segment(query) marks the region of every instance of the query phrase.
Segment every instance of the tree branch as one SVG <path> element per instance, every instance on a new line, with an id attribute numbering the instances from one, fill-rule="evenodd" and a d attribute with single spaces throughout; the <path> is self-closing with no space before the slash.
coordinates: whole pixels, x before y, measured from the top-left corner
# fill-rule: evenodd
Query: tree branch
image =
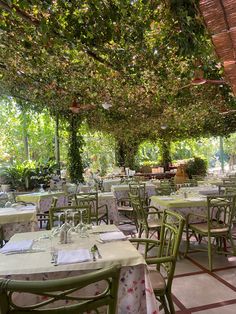
<path id="1" fill-rule="evenodd" d="M 40 25 L 40 21 L 38 19 L 34 18 L 27 13 L 23 11 L 13 4 L 14 5 L 9 5 L 3 1 L 0 0 L 0 7 L 1 7 L 5 10 L 11 13 L 13 13 L 13 10 L 15 10 L 15 13 L 24 20 L 29 23 L 37 27 Z M 87 55 L 91 57 L 95 60 L 105 65 L 111 69 L 117 71 L 112 64 L 92 51 L 87 47 L 86 48 L 83 44 L 84 49 L 83 50 Z M 53 33 L 57 36 L 61 36 L 59 33 L 53 30 Z"/>
<path id="2" fill-rule="evenodd" d="M 16 14 L 23 19 L 28 22 L 36 26 L 39 26 L 40 23 L 39 20 L 36 19 L 31 16 L 27 13 L 21 10 L 20 8 L 13 4 L 11 6 L 7 3 L 4 3 L 6 2 L 0 0 L 0 7 L 1 7 L 5 10 L 11 13 L 13 13 L 13 10 L 15 10 Z"/>

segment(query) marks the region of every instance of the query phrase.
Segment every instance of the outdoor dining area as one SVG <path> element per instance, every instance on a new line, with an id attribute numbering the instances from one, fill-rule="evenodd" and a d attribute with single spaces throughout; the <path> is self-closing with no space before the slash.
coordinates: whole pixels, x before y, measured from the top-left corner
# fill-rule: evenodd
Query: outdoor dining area
<path id="1" fill-rule="evenodd" d="M 102 0 L 44 1 L 2 0 L 0 4 L 0 293 L 0 313 L 110 314 L 234 314 L 236 305 L 236 77 L 236 49 L 236 4 L 235 0 L 165 1 L 110 1 Z"/>
<path id="2" fill-rule="evenodd" d="M 14 308 L 23 307 L 29 304 L 37 304 L 37 308 L 52 307 L 66 308 L 71 302 L 77 311 L 88 308 L 88 304 L 95 307 L 108 303 L 113 313 L 150 313 L 157 312 L 174 313 L 177 305 L 172 294 L 172 284 L 176 271 L 176 265 L 191 261 L 195 254 L 200 252 L 207 263 L 199 268 L 205 267 L 208 274 L 218 267 L 217 255 L 226 265 L 236 253 L 233 240 L 236 196 L 236 174 L 225 177 L 205 177 L 198 181 L 194 179 L 175 184 L 174 180 L 146 181 L 139 181 L 135 176 L 118 182 L 110 187 L 111 192 L 96 190 L 95 182 L 86 192 L 81 191 L 81 185 L 69 184 L 70 192 L 50 190 L 28 193 L 7 192 L 6 206 L 0 210 L 2 247 L 0 251 L 0 271 L 5 293 L 12 291 L 19 292 L 11 296 Z M 104 280 L 109 280 L 109 289 L 105 291 Z M 79 288 L 83 290 L 70 297 L 71 292 Z M 81 292 L 85 300 L 81 303 Z M 39 285 L 32 285 L 36 279 Z M 161 266 L 165 273 L 159 271 Z M 21 284 L 15 282 L 21 279 Z"/>

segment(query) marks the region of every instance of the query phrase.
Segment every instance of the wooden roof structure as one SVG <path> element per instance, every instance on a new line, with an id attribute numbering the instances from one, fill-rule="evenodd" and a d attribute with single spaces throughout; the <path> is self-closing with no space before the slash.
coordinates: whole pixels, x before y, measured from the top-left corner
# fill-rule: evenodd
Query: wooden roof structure
<path id="1" fill-rule="evenodd" d="M 224 68 L 225 76 L 227 80 L 231 86 L 234 94 L 236 97 L 236 0 L 200 0 L 199 4 L 201 13 L 204 19 L 206 25 L 210 33 L 215 50 L 218 56 L 223 64 Z"/>

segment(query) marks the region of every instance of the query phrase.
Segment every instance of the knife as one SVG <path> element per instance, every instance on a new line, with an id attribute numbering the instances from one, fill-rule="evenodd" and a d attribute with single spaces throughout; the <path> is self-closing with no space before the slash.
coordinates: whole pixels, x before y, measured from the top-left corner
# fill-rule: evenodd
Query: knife
<path id="1" fill-rule="evenodd" d="M 21 251 L 12 251 L 4 253 L 2 254 L 7 255 L 22 254 L 32 253 L 45 252 L 45 250 L 23 250 Z"/>

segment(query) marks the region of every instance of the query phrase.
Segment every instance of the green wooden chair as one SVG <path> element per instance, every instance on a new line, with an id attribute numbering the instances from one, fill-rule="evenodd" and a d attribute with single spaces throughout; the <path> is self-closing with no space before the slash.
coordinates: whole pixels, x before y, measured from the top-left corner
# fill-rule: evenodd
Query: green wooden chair
<path id="1" fill-rule="evenodd" d="M 227 182 L 229 183 L 223 183 L 218 185 L 218 188 L 219 194 L 223 195 L 227 189 L 234 188 L 236 189 L 236 183 L 232 182 Z"/>
<path id="2" fill-rule="evenodd" d="M 186 238 L 187 242 L 186 249 L 186 254 L 194 250 L 190 250 L 190 239 L 192 235 L 199 239 L 205 238 L 207 241 L 207 249 L 200 247 L 196 251 L 208 251 L 208 262 L 210 271 L 212 271 L 212 259 L 213 249 L 220 254 L 231 254 L 235 255 L 236 251 L 232 237 L 231 231 L 232 225 L 232 220 L 234 216 L 235 210 L 236 195 L 217 195 L 213 196 L 207 196 L 207 216 L 192 213 L 188 214 L 186 218 Z M 229 240 L 231 244 L 232 251 L 228 252 L 226 249 L 226 241 Z M 203 221 L 202 222 L 196 223 L 191 223 L 192 220 L 197 218 Z"/>
<path id="3" fill-rule="evenodd" d="M 87 224 L 91 224 L 90 212 L 91 214 L 91 209 L 90 205 L 86 204 L 84 205 L 69 206 L 57 207 L 51 207 L 49 210 L 49 229 L 51 229 L 54 227 L 55 223 L 58 224 L 62 224 L 65 220 L 66 213 L 69 214 L 69 219 L 72 219 L 74 215 L 74 222 L 76 226 L 79 223 L 80 219 L 80 209 L 85 209 L 82 214 L 83 222 Z"/>
<path id="4" fill-rule="evenodd" d="M 117 296 L 119 281 L 120 268 L 117 265 L 112 267 L 99 270 L 79 276 L 62 279 L 42 281 L 27 281 L 4 279 L 0 279 L 0 314 L 8 314 L 12 313 L 17 314 L 29 313 L 62 314 L 73 314 L 89 312 L 93 310 L 97 313 L 99 313 L 98 309 L 102 306 L 107 306 L 108 310 L 108 313 L 113 314 L 116 312 Z M 25 292 L 35 296 L 42 296 L 41 300 L 29 305 L 21 306 L 14 302 L 14 297 L 15 293 L 21 293 L 23 300 Z M 105 284 L 104 290 L 93 296 L 86 295 L 79 291 L 80 290 L 103 280 Z M 64 305 L 60 306 L 56 301 L 64 301 Z"/>
<path id="5" fill-rule="evenodd" d="M 156 187 L 156 195 L 170 195 L 171 193 L 176 191 L 176 187 L 173 181 L 165 180 L 161 180 L 160 185 L 159 187 Z"/>
<path id="6" fill-rule="evenodd" d="M 177 213 L 168 210 L 164 210 L 160 236 L 160 240 L 148 239 L 143 238 L 129 239 L 133 243 L 138 244 L 141 249 L 144 245 L 144 253 L 147 264 L 150 265 L 149 270 L 149 274 L 156 299 L 160 301 L 164 309 L 165 313 L 175 313 L 174 307 L 171 294 L 172 283 L 175 271 L 176 263 L 178 256 L 185 220 L 182 216 Z M 164 273 L 160 273 L 161 268 Z"/>
<path id="7" fill-rule="evenodd" d="M 137 195 L 143 203 L 144 205 L 148 205 L 148 196 L 146 192 L 146 184 L 144 183 L 136 183 L 132 182 L 134 183 L 129 183 L 129 193 L 133 195 Z"/>
<path id="8" fill-rule="evenodd" d="M 161 213 L 156 207 L 152 206 L 144 206 L 143 202 L 140 199 L 137 195 L 132 195 L 130 192 L 130 198 L 132 207 L 134 211 L 135 222 L 138 230 L 138 236 L 140 239 L 144 231 L 145 233 L 145 237 L 147 238 L 152 237 L 156 232 L 158 238 L 161 227 Z"/>
<path id="9" fill-rule="evenodd" d="M 133 207 L 131 203 L 130 194 L 135 196 L 135 197 L 139 198 L 139 201 L 146 205 L 148 200 L 147 195 L 145 189 L 145 183 L 133 182 L 129 182 L 129 197 L 120 199 L 117 202 L 117 208 L 120 215 L 120 219 L 124 225 L 128 223 L 131 224 L 138 226 L 137 225 L 136 215 Z"/>
<path id="10" fill-rule="evenodd" d="M 85 205 L 86 205 L 90 206 L 91 210 L 90 211 L 90 216 L 91 222 L 95 222 L 97 225 L 104 221 L 107 225 L 109 223 L 108 212 L 108 208 L 106 204 L 99 206 L 98 197 L 98 192 L 91 192 L 87 193 L 81 193 L 76 195 L 75 199 L 75 203 L 80 206 Z M 103 209 L 103 213 L 98 211 L 102 209 Z"/>

